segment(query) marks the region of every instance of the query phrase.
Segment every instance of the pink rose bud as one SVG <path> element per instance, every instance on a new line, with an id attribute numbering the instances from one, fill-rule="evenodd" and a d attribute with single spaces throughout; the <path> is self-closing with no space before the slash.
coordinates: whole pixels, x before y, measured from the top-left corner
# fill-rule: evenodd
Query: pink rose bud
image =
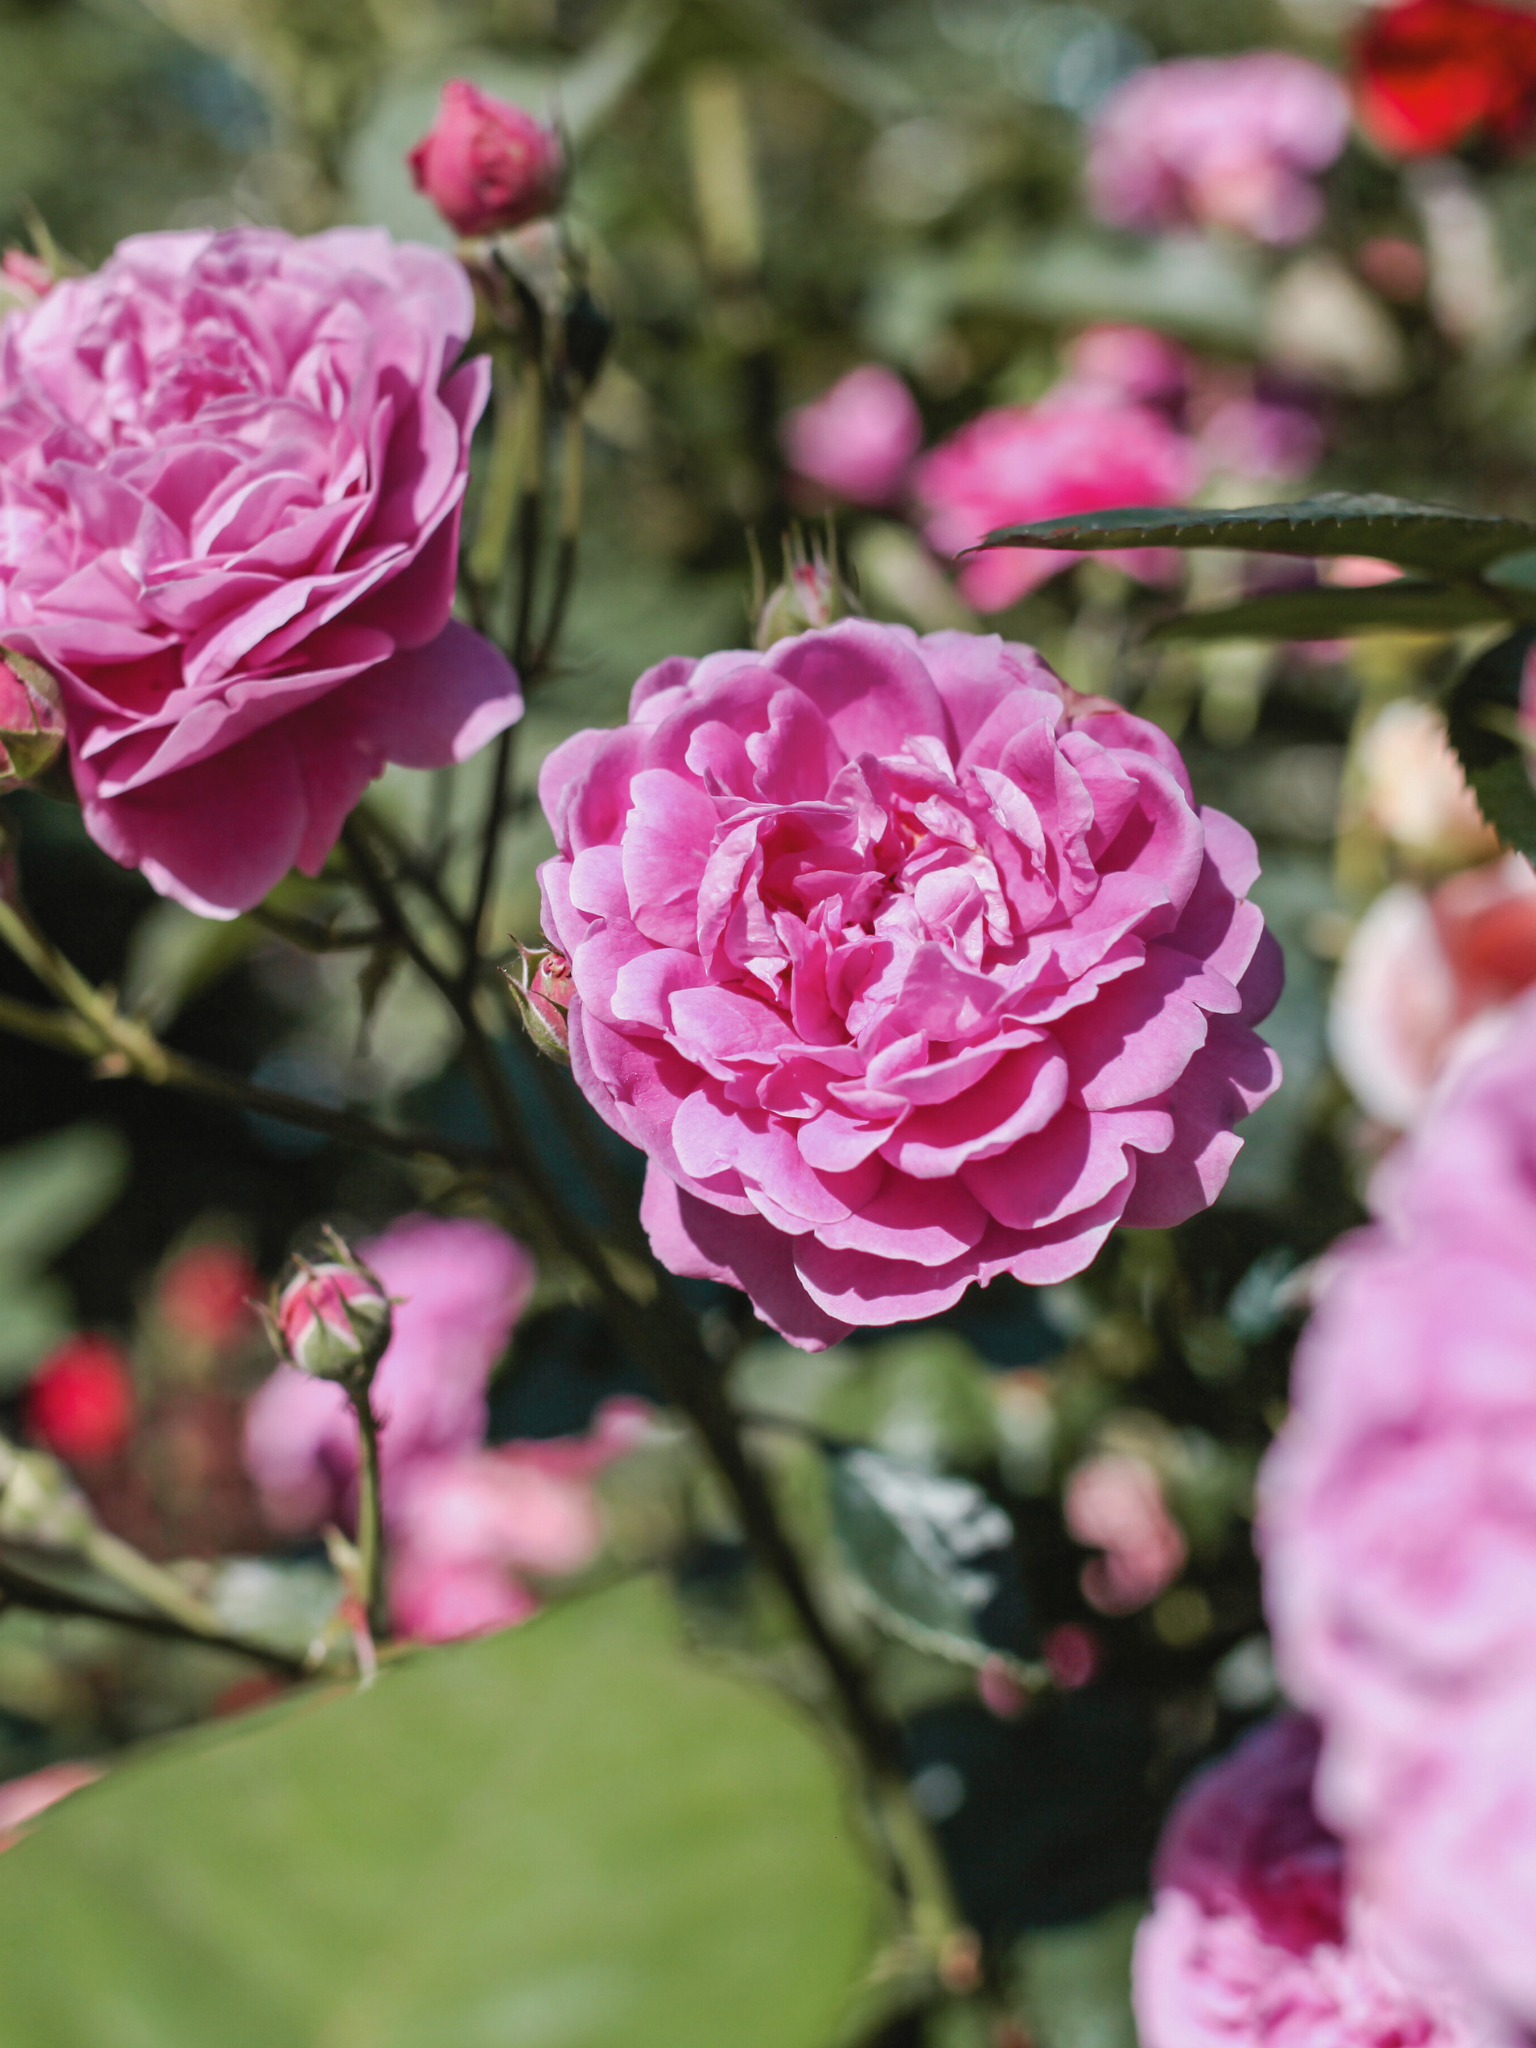
<path id="1" fill-rule="evenodd" d="M 18 308 L 29 308 L 39 302 L 54 284 L 54 273 L 48 264 L 39 257 L 13 247 L 0 252 L 0 313 Z"/>
<path id="2" fill-rule="evenodd" d="M 293 1276 L 281 1290 L 269 1326 L 280 1355 L 310 1377 L 366 1386 L 389 1343 L 392 1330 L 392 1305 L 381 1280 L 332 1233 L 328 1245 L 336 1256 L 315 1266 L 300 1258 Z"/>
<path id="3" fill-rule="evenodd" d="M 755 604 L 757 620 L 753 644 L 762 652 L 777 642 L 829 626 L 839 619 L 860 614 L 860 607 L 840 576 L 835 550 L 829 555 L 815 542 L 808 550 L 798 530 L 786 542 L 782 581 L 764 597 L 759 586 Z"/>
<path id="4" fill-rule="evenodd" d="M 65 734 L 64 719 L 58 683 L 48 671 L 27 656 L 0 647 L 0 793 L 14 789 L 42 774 L 54 761 L 63 746 Z"/>
<path id="5" fill-rule="evenodd" d="M 416 188 L 431 200 L 445 220 L 462 236 L 484 236 L 511 229 L 557 210 L 565 182 L 564 152 L 559 132 L 512 104 L 484 93 L 467 80 L 457 79 L 444 86 L 437 120 L 430 132 L 410 152 L 407 159 Z"/>
<path id="6" fill-rule="evenodd" d="M 521 947 L 521 974 L 508 972 L 507 979 L 530 1037 L 542 1053 L 569 1066 L 569 1031 L 567 1011 L 575 989 L 569 959 L 553 950 L 540 954 Z"/>

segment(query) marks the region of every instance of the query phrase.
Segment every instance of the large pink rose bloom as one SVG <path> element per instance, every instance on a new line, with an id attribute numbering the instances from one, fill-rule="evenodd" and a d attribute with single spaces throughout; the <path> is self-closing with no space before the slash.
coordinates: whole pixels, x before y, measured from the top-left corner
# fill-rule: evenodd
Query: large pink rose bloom
<path id="1" fill-rule="evenodd" d="M 1319 1823 L 1310 1801 L 1318 1742 L 1314 1725 L 1300 1715 L 1286 1715 L 1252 1733 L 1232 1754 L 1194 1780 L 1171 1814 L 1154 1869 L 1155 1908 L 1138 1933 L 1134 1963 L 1134 2003 L 1142 2048 L 1470 2048 L 1497 2038 L 1440 1997 L 1430 2002 L 1409 1987 L 1377 1951 L 1370 1927 L 1348 1908 L 1342 1845 Z"/>
<path id="2" fill-rule="evenodd" d="M 926 509 L 925 535 L 940 555 L 957 556 L 999 526 L 1126 505 L 1169 505 L 1187 497 L 1199 483 L 1199 462 L 1190 440 L 1158 412 L 1133 402 L 1118 402 L 1099 388 L 1079 396 L 1070 380 L 1037 406 L 1002 408 L 984 413 L 922 459 L 913 473 L 916 493 Z M 959 569 L 958 584 L 967 600 L 983 613 L 1003 609 L 1083 557 L 1070 551 L 1004 548 L 971 557 Z M 1146 582 L 1165 582 L 1177 569 L 1177 557 L 1162 549 L 1110 551 L 1103 558 Z"/>
<path id="3" fill-rule="evenodd" d="M 399 1219 L 382 1236 L 360 1246 L 360 1254 L 395 1301 L 392 1336 L 372 1383 L 371 1396 L 379 1421 L 385 1511 L 391 1514 L 407 1471 L 428 1460 L 478 1447 L 485 1435 L 487 1382 L 532 1291 L 536 1271 L 528 1251 L 487 1222 L 416 1215 Z M 281 1364 L 259 1391 L 246 1414 L 245 1461 L 270 1519 L 282 1529 L 301 1530 L 350 1516 L 358 1463 L 358 1436 L 350 1401 L 341 1386 Z"/>
<path id="4" fill-rule="evenodd" d="M 663 1264 L 744 1287 L 764 1318 L 804 1348 L 941 1310 L 998 1273 L 1055 1282 L 1084 1268 L 1117 1221 L 1169 1225 L 1212 1201 L 1240 1144 L 1231 1127 L 1278 1085 L 1278 1063 L 1250 1029 L 1276 997 L 1280 957 L 1247 893 L 1257 871 L 1252 839 L 1226 816 L 1195 807 L 1179 753 L 1158 729 L 1102 701 L 1076 698 L 1030 649 L 956 632 L 926 637 L 859 619 L 750 652 L 666 661 L 637 682 L 626 727 L 576 734 L 546 760 L 539 791 L 560 851 L 541 871 L 547 935 L 572 963 L 570 1050 L 575 1076 L 600 1115 L 650 1156 L 642 1216 Z"/>
<path id="5" fill-rule="evenodd" d="M 488 393 L 486 358 L 455 367 L 474 315 L 468 279 L 451 258 L 368 230 L 337 230 L 302 241 L 268 228 L 132 237 L 96 275 L 60 281 L 33 310 L 12 315 L 0 330 L 0 638 L 52 667 L 62 680 L 75 780 L 89 831 L 109 853 L 191 907 L 221 917 L 253 905 L 294 865 L 317 873 L 351 807 L 388 762 L 426 768 L 464 759 L 521 714 L 516 677 L 489 643 L 449 619 L 470 434 Z"/>
<path id="6" fill-rule="evenodd" d="M 1088 200 L 1097 217 L 1115 226 L 1149 231 L 1191 225 L 1223 225 L 1274 245 L 1300 242 L 1320 224 L 1324 205 L 1314 179 L 1342 153 L 1351 124 L 1348 92 L 1338 77 L 1308 59 L 1278 51 L 1256 51 L 1232 57 L 1183 59 L 1139 70 L 1107 97 L 1093 118 L 1087 172 Z"/>
<path id="7" fill-rule="evenodd" d="M 1403 1969 L 1438 1968 L 1530 2031 L 1536 2021 L 1536 1495 L 1536 1003 L 1525 998 L 1498 1046 L 1455 1078 L 1377 1175 L 1371 1194 L 1382 1221 L 1339 1248 L 1296 1362 L 1293 1410 L 1262 1475 L 1261 1526 L 1268 1598 L 1286 1688 L 1320 1717 L 1325 1733 L 1319 1809 L 1349 1839 L 1360 1884 L 1395 1933 Z"/>

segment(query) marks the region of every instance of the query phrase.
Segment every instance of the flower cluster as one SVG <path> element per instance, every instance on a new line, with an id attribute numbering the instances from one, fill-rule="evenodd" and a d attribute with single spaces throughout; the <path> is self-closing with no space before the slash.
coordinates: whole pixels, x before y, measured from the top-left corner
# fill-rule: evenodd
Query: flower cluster
<path id="1" fill-rule="evenodd" d="M 1536 1508 L 1531 1479 L 1536 1438 L 1536 1262 L 1536 1006 L 1526 998 L 1496 1048 L 1464 1070 L 1380 1170 L 1372 1193 L 1381 1221 L 1332 1253 L 1322 1300 L 1296 1359 L 1293 1412 L 1263 1475 L 1261 1527 L 1267 1586 L 1282 1674 L 1292 1695 L 1319 1715 L 1325 1734 L 1319 1809 L 1349 1840 L 1359 1882 L 1390 1928 L 1403 1969 L 1439 1969 L 1520 2029 L 1536 2025 L 1536 1893 L 1529 1848 L 1536 1779 L 1528 1722 L 1536 1668 Z"/>
<path id="2" fill-rule="evenodd" d="M 0 329 L 0 641 L 55 673 L 62 689 L 73 773 L 88 830 L 111 855 L 205 915 L 228 916 L 255 903 L 294 866 L 316 873 L 358 798 L 389 761 L 425 768 L 464 759 L 521 714 L 517 678 L 490 643 L 450 619 L 470 434 L 490 388 L 488 359 L 457 360 L 473 323 L 473 295 L 462 268 L 444 255 L 364 229 L 340 229 L 302 241 L 267 228 L 132 237 L 95 275 L 65 279 Z"/>
<path id="3" fill-rule="evenodd" d="M 1280 957 L 1247 893 L 1257 872 L 1251 838 L 1226 816 L 1196 807 L 1178 751 L 1150 724 L 1067 690 L 1031 650 L 986 638 L 845 622 L 768 649 L 665 662 L 636 683 L 626 727 L 577 734 L 547 758 L 539 789 L 559 851 L 541 870 L 546 932 L 570 963 L 569 1048 L 576 1080 L 602 1116 L 649 1156 L 643 1216 L 658 1255 L 673 1271 L 731 1281 L 792 1341 L 816 1349 L 855 1327 L 933 1314 L 1000 1272 L 1041 1283 L 1082 1271 L 1116 1222 L 1171 1224 L 1212 1200 L 1240 1144 L 1231 1127 L 1278 1085 L 1278 1063 L 1251 1030 L 1276 999 Z"/>

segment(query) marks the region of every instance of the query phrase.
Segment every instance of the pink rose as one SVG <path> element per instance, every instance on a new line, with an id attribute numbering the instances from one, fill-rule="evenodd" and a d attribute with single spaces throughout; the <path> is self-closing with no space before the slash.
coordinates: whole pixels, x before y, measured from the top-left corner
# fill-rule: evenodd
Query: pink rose
<path id="1" fill-rule="evenodd" d="M 1176 409 L 1188 392 L 1192 366 L 1187 350 L 1157 331 L 1136 325 L 1098 324 L 1080 333 L 1067 347 L 1068 375 L 1047 398 L 1054 404 L 1063 392 L 1085 401 L 1092 397 L 1107 403 L 1130 402 L 1168 410 Z"/>
<path id="2" fill-rule="evenodd" d="M 55 280 L 50 266 L 39 257 L 15 247 L 9 247 L 0 252 L 0 318 L 9 311 L 34 305 L 49 292 Z"/>
<path id="3" fill-rule="evenodd" d="M 374 1376 L 370 1395 L 379 1420 L 385 1514 L 391 1517 L 399 1483 L 412 1464 L 480 1445 L 486 1422 L 486 1386 L 533 1289 L 534 1269 L 530 1254 L 494 1226 L 477 1220 L 407 1216 L 359 1251 L 395 1302 L 392 1337 Z M 348 1514 L 359 1460 L 355 1417 L 343 1388 L 283 1365 L 262 1386 L 246 1414 L 245 1459 L 269 1517 L 277 1527 L 299 1530 Z"/>
<path id="4" fill-rule="evenodd" d="M 410 150 L 407 160 L 416 189 L 427 196 L 447 222 L 462 236 L 484 236 L 511 229 L 558 209 L 565 179 L 564 153 L 559 132 L 511 103 L 481 91 L 467 80 L 455 78 L 443 87 L 437 120 L 429 133 Z"/>
<path id="5" fill-rule="evenodd" d="M 1348 1908 L 1342 1845 L 1317 1820 L 1310 1800 L 1318 1741 L 1314 1726 L 1300 1715 L 1285 1715 L 1251 1733 L 1232 1754 L 1197 1776 L 1173 1809 L 1156 1859 L 1154 1909 L 1138 1932 L 1133 1969 L 1136 2020 L 1143 2048 L 1471 2048 L 1498 2038 L 1443 1997 L 1429 2003 L 1400 1979 Z"/>
<path id="6" fill-rule="evenodd" d="M 351 808 L 388 761 L 425 768 L 464 759 L 521 714 L 516 678 L 491 645 L 449 618 L 471 431 L 489 388 L 486 358 L 455 367 L 474 315 L 469 281 L 451 258 L 368 230 L 341 229 L 301 241 L 269 228 L 143 235 L 126 241 L 98 274 L 60 281 L 38 305 L 0 327 L 0 639 L 49 666 L 61 678 L 74 774 L 89 832 L 109 853 L 194 909 L 225 917 L 256 903 L 294 865 L 316 874 Z"/>
<path id="7" fill-rule="evenodd" d="M 1525 998 L 1499 1045 L 1463 1071 L 1377 1173 L 1370 1193 L 1381 1221 L 1338 1247 L 1295 1362 L 1292 1412 L 1262 1472 L 1259 1529 L 1280 1670 L 1289 1693 L 1319 1716 L 1325 1736 L 1318 1809 L 1348 1840 L 1358 1885 L 1377 1910 L 1403 1973 L 1438 1972 L 1527 2032 L 1536 2024 L 1536 1749 L 1531 1740 L 1536 1652 L 1536 998 Z"/>
<path id="8" fill-rule="evenodd" d="M 1285 245 L 1304 239 L 1320 223 L 1324 203 L 1313 179 L 1339 156 L 1349 135 L 1350 107 L 1346 88 L 1334 75 L 1306 58 L 1262 49 L 1231 57 L 1184 59 L 1142 69 L 1110 93 L 1093 118 L 1087 172 L 1089 205 L 1101 221 L 1119 227 L 1150 231 L 1192 224 L 1231 227 L 1262 241 Z"/>
<path id="9" fill-rule="evenodd" d="M 1375 899 L 1348 940 L 1328 1013 L 1330 1045 L 1339 1072 L 1366 1113 L 1392 1130 L 1408 1129 L 1418 1120 L 1443 1072 L 1465 1063 L 1502 1033 L 1511 1001 L 1536 981 L 1536 875 L 1523 857 L 1512 855 L 1450 878 L 1428 894 L 1406 882 L 1395 884 Z"/>
<path id="10" fill-rule="evenodd" d="M 922 422 L 912 395 L 900 377 L 882 365 L 870 364 L 852 370 L 819 399 L 788 414 L 780 436 L 787 459 L 797 473 L 836 496 L 860 505 L 883 505 L 898 496 L 922 439 Z"/>
<path id="11" fill-rule="evenodd" d="M 587 1437 L 529 1441 L 425 1461 L 409 1470 L 392 1523 L 391 1604 L 397 1628 L 420 1641 L 445 1641 L 517 1623 L 536 1611 L 541 1603 L 525 1577 L 562 1577 L 585 1569 L 601 1550 L 602 1527 L 591 1483 L 598 1472 L 641 1440 L 650 1427 L 644 1404 L 621 1398 L 602 1405 Z"/>
<path id="12" fill-rule="evenodd" d="M 1088 1561 L 1082 1572 L 1082 1588 L 1089 1603 L 1104 1613 L 1131 1613 L 1147 1605 L 1177 1577 L 1188 1557 L 1184 1536 L 1168 1512 L 1158 1476 L 1146 1460 L 1127 1452 L 1105 1452 L 1089 1458 L 1072 1473 L 1063 1496 L 1064 1518 L 1068 1532 L 1078 1543 L 1103 1550 L 1104 1556 Z"/>
<path id="13" fill-rule="evenodd" d="M 559 851 L 541 870 L 546 933 L 572 963 L 569 1041 L 574 1076 L 602 1117 L 650 1157 L 642 1214 L 658 1256 L 673 1271 L 731 1282 L 792 1342 L 818 1349 L 854 1328 L 935 1314 L 1001 1271 L 1041 1283 L 1082 1271 L 1116 1222 L 1171 1224 L 1212 1201 L 1240 1144 L 1231 1126 L 1277 1086 L 1278 1063 L 1251 1030 L 1278 993 L 1280 957 L 1247 893 L 1257 871 L 1252 839 L 1224 815 L 1195 808 L 1178 750 L 1151 724 L 1067 690 L 1031 649 L 957 632 L 931 636 L 853 619 L 752 652 L 668 660 L 639 679 L 624 728 L 578 733 L 546 759 L 539 790 Z"/>
<path id="14" fill-rule="evenodd" d="M 1098 399 L 1047 400 L 1034 407 L 1010 407 L 984 413 L 923 458 L 915 470 L 915 490 L 927 509 L 926 538 L 937 553 L 954 557 L 999 526 L 1118 506 L 1172 504 L 1188 496 L 1200 479 L 1193 444 L 1161 415 L 1140 405 L 1108 403 Z M 967 559 L 959 571 L 958 583 L 965 598 L 983 612 L 1002 610 L 1082 557 L 1058 550 L 1000 549 Z M 1113 551 L 1101 557 L 1146 582 L 1166 581 L 1178 564 L 1168 550 Z"/>

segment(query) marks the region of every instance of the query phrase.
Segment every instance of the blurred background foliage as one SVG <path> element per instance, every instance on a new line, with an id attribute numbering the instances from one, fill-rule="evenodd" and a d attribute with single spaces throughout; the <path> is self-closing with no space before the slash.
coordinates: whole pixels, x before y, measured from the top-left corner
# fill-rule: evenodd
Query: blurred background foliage
<path id="1" fill-rule="evenodd" d="M 582 570 L 560 673 L 527 717 L 519 821 L 499 883 L 499 928 L 536 940 L 535 866 L 548 845 L 530 793 L 539 758 L 568 731 L 620 718 L 634 676 L 657 658 L 741 642 L 752 530 L 772 559 L 789 520 L 818 510 L 783 467 L 780 419 L 859 361 L 881 359 L 909 380 L 932 441 L 992 404 L 1033 400 L 1060 374 L 1064 341 L 1091 321 L 1140 321 L 1186 342 L 1217 377 L 1266 365 L 1306 390 L 1326 444 L 1310 486 L 1372 488 L 1536 516 L 1536 292 L 1526 258 L 1536 225 L 1536 172 L 1518 165 L 1404 174 L 1355 142 L 1329 175 L 1327 225 L 1300 254 L 1211 233 L 1135 238 L 1091 225 L 1080 200 L 1083 119 L 1116 81 L 1152 59 L 1278 44 L 1338 64 L 1344 9 L 1325 0 L 539 0 L 0 0 L 0 241 L 24 241 L 38 218 L 74 260 L 94 265 L 128 232 L 259 220 L 304 231 L 348 221 L 446 242 L 402 161 L 455 74 L 563 120 L 575 151 L 570 223 L 617 336 L 588 412 L 590 475 Z M 1385 880 L 1430 874 L 1361 800 L 1354 742 L 1381 705 L 1441 681 L 1454 651 L 1447 637 L 1388 635 L 1347 646 L 1152 648 L 1139 633 L 1165 601 L 1090 563 L 1064 573 L 1000 620 L 1078 686 L 1127 700 L 1181 739 L 1198 789 L 1259 835 L 1262 903 L 1287 951 L 1288 990 L 1270 1028 L 1288 1085 L 1255 1119 L 1223 1200 L 1181 1231 L 1121 1236 L 1083 1280 L 1035 1294 L 1004 1280 L 932 1325 L 807 1359 L 757 1335 L 734 1370 L 822 1576 L 909 1724 L 914 1795 L 940 1835 L 964 1912 L 1001 1959 L 1011 2002 L 1046 2048 L 1115 2048 L 1128 2035 L 1124 1961 L 1159 1814 L 1190 1765 L 1274 1699 L 1249 1530 L 1251 1476 L 1280 1411 L 1305 1264 L 1358 1214 L 1359 1179 L 1377 1143 L 1327 1060 L 1329 980 L 1355 920 Z M 235 1247 L 265 1274 L 317 1217 L 362 1230 L 445 1190 L 406 1165 L 89 1073 L 9 1039 L 0 1046 L 0 1403 L 13 1426 L 28 1373 L 66 1330 L 105 1329 L 131 1344 L 152 1451 L 119 1506 L 162 1556 L 259 1548 L 228 1419 L 264 1368 L 258 1344 L 192 1357 L 167 1342 L 154 1305 L 168 1259 L 201 1242 Z M 18 796 L 26 887 L 42 922 L 91 976 L 119 985 L 182 1049 L 326 1102 L 389 1102 L 458 1135 L 475 1135 L 470 1097 L 435 1005 L 397 961 L 304 955 L 252 921 L 202 925 L 97 853 L 64 806 Z M 10 1613 L 0 1620 L 0 1775 L 202 1719 L 239 1676 L 201 1655 L 125 1646 L 110 1625 Z M 610 1486 L 615 1556 L 676 1564 L 697 1632 L 798 1682 L 795 1654 L 709 1485 L 677 1449 Z M 644 1386 L 551 1258 L 493 1395 L 494 1438 L 581 1428 L 602 1396 Z M 1070 1503 L 1075 1475 L 1118 1458 L 1152 1473 L 1178 1555 L 1142 1602 L 1094 1594 L 1107 1542 Z M 858 515 L 843 534 L 869 611 L 926 628 L 975 622 L 945 574 L 895 515 Z M 391 773 L 386 801 L 440 832 L 445 862 L 478 769 L 435 782 Z M 977 1698 L 977 1675 L 1049 1659 L 1060 1689 L 1016 1719 Z M 863 1453 L 959 1478 L 969 1493 L 904 1507 Z M 523 1044 L 504 1050 L 562 1172 L 580 1174 Z M 1361 251 L 1386 240 L 1423 252 L 1424 278 L 1395 293 L 1373 282 Z M 986 1529 L 986 1503 L 1006 1504 L 1015 1532 L 999 1546 L 933 1547 L 922 1532 Z M 1211 602 L 1243 588 L 1234 557 L 1200 557 L 1191 594 Z M 887 2044 L 971 2040 L 956 2015 L 888 2025 Z M 725 1345 L 746 1305 L 697 1291 Z M 1210 487 L 1231 502 L 1268 493 L 1231 474 Z M 304 909 L 336 899 L 326 880 L 294 889 Z"/>

